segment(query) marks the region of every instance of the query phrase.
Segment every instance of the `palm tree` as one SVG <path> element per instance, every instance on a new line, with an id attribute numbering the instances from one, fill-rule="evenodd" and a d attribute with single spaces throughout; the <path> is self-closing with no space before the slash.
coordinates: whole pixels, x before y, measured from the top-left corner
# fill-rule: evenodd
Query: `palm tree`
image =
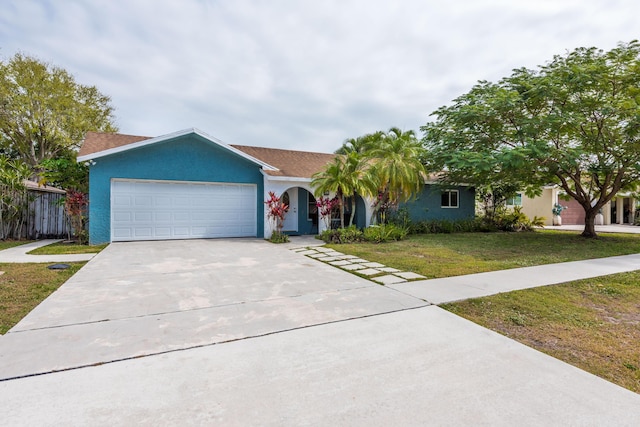
<path id="1" fill-rule="evenodd" d="M 385 199 L 394 206 L 409 199 L 421 190 L 426 174 L 424 166 L 420 160 L 423 153 L 423 148 L 412 130 L 404 132 L 394 126 L 386 132 L 377 145 L 368 152 L 372 165 L 369 172 L 377 177 L 381 184 L 379 190 Z"/>
<path id="2" fill-rule="evenodd" d="M 336 155 L 332 161 L 328 163 L 325 169 L 313 175 L 312 178 L 311 186 L 315 188 L 315 197 L 320 196 L 326 192 L 334 192 L 340 201 L 340 220 L 341 228 L 344 228 L 344 197 L 348 195 L 351 199 L 352 206 L 349 224 L 350 226 L 353 222 L 356 206 L 356 198 L 357 194 L 367 195 L 372 194 L 374 188 L 377 188 L 370 175 L 366 171 L 367 164 L 366 159 L 355 151 L 351 151 L 347 154 L 343 155 Z"/>

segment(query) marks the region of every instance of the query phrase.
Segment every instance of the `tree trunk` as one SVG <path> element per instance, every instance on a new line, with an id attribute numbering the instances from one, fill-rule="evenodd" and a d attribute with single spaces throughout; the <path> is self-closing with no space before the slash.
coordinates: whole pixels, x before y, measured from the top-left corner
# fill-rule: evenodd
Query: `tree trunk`
<path id="1" fill-rule="evenodd" d="M 355 192 L 352 196 L 351 207 L 351 213 L 349 222 L 349 226 L 353 225 L 354 217 L 355 217 L 356 203 L 356 194 Z"/>
<path id="2" fill-rule="evenodd" d="M 345 229 L 344 228 L 344 197 L 341 196 L 340 203 L 340 220 L 341 228 Z"/>
<path id="3" fill-rule="evenodd" d="M 585 210 L 585 227 L 581 235 L 588 238 L 596 238 L 597 236 L 595 229 L 595 217 L 598 211 L 595 209 Z"/>

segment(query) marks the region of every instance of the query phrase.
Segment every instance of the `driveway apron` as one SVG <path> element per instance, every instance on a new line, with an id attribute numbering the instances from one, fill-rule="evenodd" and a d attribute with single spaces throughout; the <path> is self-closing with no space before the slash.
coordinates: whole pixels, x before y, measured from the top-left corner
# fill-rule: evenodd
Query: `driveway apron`
<path id="1" fill-rule="evenodd" d="M 27 316 L 0 340 L 0 379 L 20 377 L 224 342 L 332 322 L 419 307 L 428 304 L 420 299 L 392 290 L 293 252 L 285 245 L 275 245 L 258 239 L 229 239 L 117 243 L 111 244 Z"/>

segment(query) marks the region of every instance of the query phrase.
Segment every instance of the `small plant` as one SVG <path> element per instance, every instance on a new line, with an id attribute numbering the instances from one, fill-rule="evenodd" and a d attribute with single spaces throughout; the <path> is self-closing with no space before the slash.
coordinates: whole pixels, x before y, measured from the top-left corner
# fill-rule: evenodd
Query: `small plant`
<path id="1" fill-rule="evenodd" d="M 288 237 L 282 233 L 283 222 L 286 214 L 289 210 L 289 206 L 281 202 L 281 198 L 276 195 L 273 191 L 268 192 L 269 198 L 264 202 L 267 206 L 267 214 L 268 218 L 271 223 L 272 235 L 269 240 L 275 243 L 279 243 L 288 241 Z"/>
<path id="2" fill-rule="evenodd" d="M 89 202 L 85 193 L 73 190 L 68 190 L 65 199 L 65 211 L 71 224 L 71 228 L 77 239 L 79 244 L 86 244 L 88 240 L 87 237 L 87 233 L 85 228 L 86 208 Z"/>
<path id="3" fill-rule="evenodd" d="M 557 203 L 553 206 L 552 210 L 552 214 L 555 216 L 560 216 L 563 211 L 568 208 L 565 206 L 563 206 Z"/>
<path id="4" fill-rule="evenodd" d="M 272 243 L 286 243 L 290 241 L 289 237 L 287 234 L 273 230 L 271 237 L 268 240 Z"/>
<path id="5" fill-rule="evenodd" d="M 323 197 L 320 197 L 316 202 L 316 207 L 318 208 L 318 212 L 325 225 L 325 229 L 327 230 L 331 228 L 331 221 L 332 213 L 334 209 L 339 203 L 338 199 L 336 198 L 331 199 Z"/>

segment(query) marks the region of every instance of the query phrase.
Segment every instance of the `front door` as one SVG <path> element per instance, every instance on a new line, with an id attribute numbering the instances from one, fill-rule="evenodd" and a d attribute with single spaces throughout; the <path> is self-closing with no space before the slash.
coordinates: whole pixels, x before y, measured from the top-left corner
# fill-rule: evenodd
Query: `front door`
<path id="1" fill-rule="evenodd" d="M 285 216 L 283 223 L 283 231 L 288 232 L 298 232 L 298 188 L 292 188 L 283 193 L 281 200 L 283 204 L 287 204 L 289 206 L 289 210 Z"/>

